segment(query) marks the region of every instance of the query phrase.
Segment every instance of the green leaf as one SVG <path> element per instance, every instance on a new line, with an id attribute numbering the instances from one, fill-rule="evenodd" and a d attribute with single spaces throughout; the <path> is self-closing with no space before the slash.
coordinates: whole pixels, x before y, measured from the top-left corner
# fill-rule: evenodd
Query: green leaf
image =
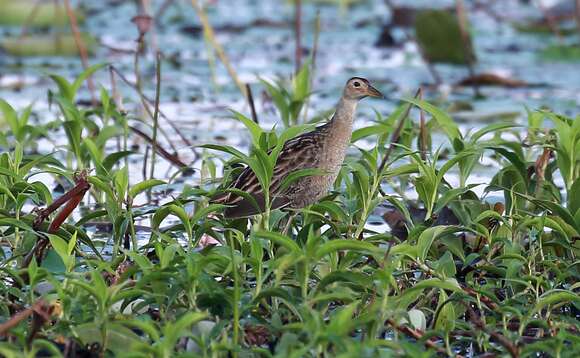
<path id="1" fill-rule="evenodd" d="M 245 116 L 239 112 L 233 110 L 229 110 L 234 114 L 234 116 L 237 120 L 243 123 L 250 132 L 252 137 L 252 142 L 255 147 L 259 147 L 259 141 L 263 131 L 261 127 L 251 119 Z"/>
<path id="2" fill-rule="evenodd" d="M 266 87 L 266 90 L 272 99 L 276 107 L 280 113 L 282 121 L 286 127 L 289 127 L 290 123 L 289 117 L 290 113 L 289 105 L 283 91 L 272 84 L 260 78 L 260 82 Z"/>
<path id="3" fill-rule="evenodd" d="M 2 193 L 6 195 L 14 202 L 16 202 L 16 199 L 10 190 L 5 186 L 0 183 L 0 194 L 2 194 Z"/>
<path id="4" fill-rule="evenodd" d="M 452 331 L 455 327 L 455 322 L 457 318 L 454 307 L 452 302 L 448 302 L 448 296 L 443 289 L 439 292 L 438 306 L 439 314 L 435 323 L 435 329 L 439 329 L 448 332 Z"/>
<path id="5" fill-rule="evenodd" d="M 580 177 L 578 177 L 571 186 L 569 192 L 568 190 L 567 202 L 568 208 L 570 212 L 572 215 L 576 215 L 580 210 Z M 580 223 L 578 223 L 578 226 L 580 226 Z"/>
<path id="6" fill-rule="evenodd" d="M 294 93 L 293 99 L 296 101 L 301 101 L 305 99 L 310 93 L 310 61 L 305 61 L 301 68 L 297 74 L 294 78 L 293 85 L 294 89 Z"/>
<path id="7" fill-rule="evenodd" d="M 473 144 L 474 144 L 483 136 L 488 133 L 493 132 L 499 131 L 510 128 L 521 127 L 517 125 L 510 123 L 495 123 L 497 124 L 492 124 L 488 125 L 474 133 L 470 136 L 469 141 Z"/>
<path id="8" fill-rule="evenodd" d="M 245 163 L 248 164 L 249 159 L 250 158 L 240 151 L 230 146 L 226 146 L 213 144 L 206 144 L 199 146 L 203 148 L 211 149 L 227 153 L 231 155 Z"/>
<path id="9" fill-rule="evenodd" d="M 61 96 L 72 102 L 74 99 L 74 92 L 71 84 L 63 77 L 58 75 L 53 74 L 48 76 L 57 84 Z"/>
<path id="10" fill-rule="evenodd" d="M 84 216 L 75 223 L 74 225 L 78 227 L 82 226 L 94 219 L 102 217 L 107 215 L 107 210 L 98 210 L 90 212 L 88 214 Z"/>
<path id="11" fill-rule="evenodd" d="M 425 101 L 413 98 L 405 98 L 405 101 L 412 103 L 426 111 L 430 113 L 445 132 L 450 140 L 452 141 L 456 139 L 462 139 L 462 137 L 458 127 L 451 117 L 446 113 L 435 106 Z"/>
<path id="12" fill-rule="evenodd" d="M 423 280 L 418 283 L 414 286 L 408 289 L 398 298 L 397 303 L 398 307 L 402 309 L 407 310 L 409 305 L 420 297 L 422 292 L 427 289 L 434 289 L 445 290 L 458 293 L 462 293 L 463 292 L 459 284 L 455 278 L 450 278 L 443 280 L 435 278 L 431 278 L 429 279 Z"/>
<path id="13" fill-rule="evenodd" d="M 64 264 L 65 268 L 69 268 L 70 259 L 70 255 L 68 251 L 68 245 L 65 240 L 56 235 L 51 234 L 47 234 L 49 238 L 51 244 L 54 249 L 61 259 Z M 75 236 L 75 244 L 76 242 L 76 234 Z"/>
<path id="14" fill-rule="evenodd" d="M 121 159 L 133 154 L 135 154 L 135 152 L 131 151 L 120 151 L 111 154 L 105 157 L 102 162 L 102 166 L 107 172 L 111 171 L 111 170 L 116 163 Z"/>
<path id="15" fill-rule="evenodd" d="M 103 331 L 106 333 L 107 347 L 115 357 L 125 355 L 136 347 L 142 344 L 141 337 L 130 329 L 115 322 L 106 322 L 106 328 L 104 331 L 97 323 L 91 322 L 73 326 L 72 325 L 71 330 L 84 346 L 90 346 L 95 343 L 97 343 L 102 346 Z"/>
<path id="16" fill-rule="evenodd" d="M 67 248 L 67 253 L 69 256 L 73 254 L 74 249 L 76 245 L 77 239 L 77 231 L 75 231 L 71 237 L 68 243 Z"/>
<path id="17" fill-rule="evenodd" d="M 164 356 L 168 357 L 171 356 L 174 351 L 177 340 L 182 336 L 191 334 L 190 326 L 202 320 L 207 317 L 207 313 L 193 312 L 188 312 L 183 315 L 175 322 L 168 322 L 165 327 L 161 328 L 164 334 L 164 339 L 160 343 L 164 348 Z"/>
<path id="18" fill-rule="evenodd" d="M 279 192 L 284 192 L 289 186 L 297 181 L 302 178 L 312 176 L 321 176 L 327 174 L 323 170 L 316 168 L 309 168 L 305 169 L 302 169 L 294 171 L 287 175 L 283 180 L 279 188 Z"/>
<path id="19" fill-rule="evenodd" d="M 156 186 L 163 185 L 167 184 L 166 183 L 165 181 L 157 179 L 149 179 L 136 184 L 130 188 L 129 193 L 130 197 L 134 198 L 139 194 L 147 190 Z"/>
<path id="20" fill-rule="evenodd" d="M 286 236 L 278 233 L 262 231 L 255 232 L 256 237 L 262 238 L 273 242 L 279 245 L 284 247 L 294 254 L 300 254 L 302 250 L 295 242 Z"/>
<path id="21" fill-rule="evenodd" d="M 106 172 L 102 166 L 102 153 L 97 147 L 93 141 L 89 138 L 85 138 L 83 141 L 84 146 L 88 151 L 94 164 L 95 164 L 97 170 L 97 174 L 101 175 L 105 175 Z"/>
<path id="22" fill-rule="evenodd" d="M 114 175 L 114 181 L 115 187 L 117 194 L 117 198 L 121 200 L 122 200 L 126 197 L 125 196 L 127 189 L 129 179 L 128 178 L 128 169 L 127 167 L 123 167 L 123 168 L 117 171 Z M 138 183 L 136 186 L 139 185 Z"/>
<path id="23" fill-rule="evenodd" d="M 11 129 L 14 136 L 18 137 L 20 129 L 18 118 L 16 111 L 4 100 L 0 98 L 0 110 L 2 113 L 2 118 L 7 122 Z"/>
<path id="24" fill-rule="evenodd" d="M 355 143 L 357 141 L 373 135 L 382 135 L 388 132 L 389 128 L 386 126 L 382 124 L 379 124 L 375 125 L 361 128 L 354 131 L 351 138 L 351 143 Z"/>
<path id="25" fill-rule="evenodd" d="M 2 217 L 1 219 L 0 217 L 0 227 L 4 226 L 15 227 L 34 233 L 35 231 L 33 228 L 21 220 L 17 220 L 13 218 L 6 217 Z"/>
<path id="26" fill-rule="evenodd" d="M 189 217 L 184 208 L 180 206 L 174 204 L 170 204 L 167 208 L 171 213 L 178 217 L 184 226 L 188 238 L 188 242 L 191 244 L 193 240 L 192 227 Z"/>
<path id="27" fill-rule="evenodd" d="M 543 294 L 532 310 L 528 314 L 528 316 L 532 316 L 536 313 L 541 311 L 546 306 L 560 303 L 571 302 L 580 302 L 580 296 L 573 292 L 567 290 L 553 289 Z"/>
<path id="28" fill-rule="evenodd" d="M 70 89 L 70 90 L 72 94 L 71 102 L 75 98 L 78 91 L 83 82 L 94 73 L 108 64 L 104 63 L 103 64 L 99 64 L 93 65 L 89 67 L 81 73 L 75 81 L 71 84 Z"/>
<path id="29" fill-rule="evenodd" d="M 363 241 L 343 239 L 334 239 L 326 242 L 319 247 L 316 251 L 316 259 L 319 259 L 331 253 L 344 250 L 373 254 L 379 254 L 382 250 L 370 243 Z"/>
<path id="30" fill-rule="evenodd" d="M 445 207 L 446 207 L 448 203 L 475 187 L 482 184 L 470 184 L 463 188 L 457 188 L 448 190 L 444 192 L 442 196 L 438 199 L 433 212 L 437 213 Z"/>
<path id="31" fill-rule="evenodd" d="M 418 239 L 417 246 L 417 258 L 424 262 L 430 249 L 434 241 L 441 236 L 450 234 L 461 230 L 461 228 L 454 226 L 437 226 L 428 228 L 421 233 Z"/>

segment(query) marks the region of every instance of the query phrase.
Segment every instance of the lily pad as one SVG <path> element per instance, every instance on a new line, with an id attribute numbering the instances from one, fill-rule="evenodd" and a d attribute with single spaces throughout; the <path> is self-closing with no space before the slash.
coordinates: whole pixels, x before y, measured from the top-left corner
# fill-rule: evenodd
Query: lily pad
<path id="1" fill-rule="evenodd" d="M 53 35 L 43 35 L 27 36 L 22 38 L 18 37 L 6 37 L 0 41 L 0 47 L 10 55 L 22 57 L 49 56 L 78 56 L 78 49 L 72 34 L 57 34 Z M 88 34 L 82 34 L 82 39 L 89 54 L 94 53 L 97 44 L 96 39 Z"/>
<path id="2" fill-rule="evenodd" d="M 26 25 L 32 27 L 68 26 L 69 23 L 64 6 L 60 3 L 56 5 L 54 2 L 40 2 L 33 0 L 0 0 L 0 25 L 17 26 L 21 26 Z M 84 22 L 84 16 L 80 10 L 74 10 L 77 21 Z"/>
<path id="3" fill-rule="evenodd" d="M 545 60 L 567 62 L 575 62 L 580 61 L 580 45 L 553 45 L 547 47 L 540 53 L 540 57 Z"/>
<path id="4" fill-rule="evenodd" d="M 463 65 L 468 63 L 469 56 L 475 59 L 475 56 L 472 51 L 466 56 L 466 50 L 464 46 L 459 23 L 457 17 L 444 10 L 426 10 L 418 13 L 415 24 L 415 28 L 417 40 L 427 60 L 434 63 L 447 63 Z M 468 48 L 472 48 L 470 43 Z"/>

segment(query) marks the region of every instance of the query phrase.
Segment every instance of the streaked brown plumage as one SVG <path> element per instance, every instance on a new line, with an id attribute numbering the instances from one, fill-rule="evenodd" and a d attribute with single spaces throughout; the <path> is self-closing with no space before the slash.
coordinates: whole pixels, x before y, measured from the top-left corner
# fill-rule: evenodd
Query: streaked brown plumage
<path id="1" fill-rule="evenodd" d="M 353 77 L 347 81 L 344 91 L 331 120 L 327 123 L 310 132 L 300 135 L 286 142 L 278 157 L 275 167 L 270 188 L 271 208 L 301 208 L 316 202 L 326 194 L 335 181 L 346 154 L 352 132 L 352 125 L 358 101 L 368 96 L 377 97 L 382 97 L 381 93 L 369 84 L 368 80 L 358 77 Z M 232 218 L 251 216 L 264 211 L 264 198 L 260 184 L 250 167 L 244 169 L 231 186 L 251 195 L 260 207 L 259 212 L 250 201 L 234 193 L 228 192 L 214 199 L 213 202 L 224 204 L 229 206 L 224 212 L 225 217 Z M 282 182 L 287 175 L 298 170 L 314 168 L 321 170 L 318 175 L 302 177 L 294 182 L 282 192 L 279 191 Z"/>

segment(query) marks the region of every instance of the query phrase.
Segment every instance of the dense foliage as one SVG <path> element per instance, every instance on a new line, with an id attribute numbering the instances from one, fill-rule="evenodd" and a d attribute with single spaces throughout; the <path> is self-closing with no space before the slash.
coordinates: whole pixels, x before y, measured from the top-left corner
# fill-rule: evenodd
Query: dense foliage
<path id="1" fill-rule="evenodd" d="M 75 93 L 97 65 L 73 83 L 52 75 L 59 89 L 50 98 L 61 111 L 58 121 L 42 126 L 29 124 L 30 108 L 17 114 L 7 102 L 0 101 L 0 113 L 10 128 L 0 136 L 0 146 L 9 149 L 0 155 L 0 316 L 0 353 L 6 357 L 90 354 L 97 356 L 163 357 L 186 356 L 372 357 L 377 356 L 478 356 L 491 355 L 533 356 L 542 351 L 548 356 L 579 356 L 578 316 L 580 211 L 580 117 L 570 118 L 545 111 L 530 112 L 527 127 L 498 123 L 464 134 L 445 111 L 418 98 L 409 98 L 387 118 L 377 114 L 376 124 L 354 131 L 353 147 L 362 140 L 375 142 L 372 148 L 348 157 L 333 191 L 324 201 L 296 213 L 269 211 L 255 218 L 229 221 L 220 218 L 221 205 L 209 204 L 209 198 L 225 186 L 217 186 L 216 168 L 219 161 L 226 163 L 226 179 L 235 177 L 241 162 L 252 167 L 266 188 L 282 142 L 307 129 L 309 125 L 288 127 L 283 132 L 265 131 L 241 113 L 234 116 L 248 127 L 254 145 L 249 157 L 232 147 L 207 144 L 203 150 L 202 182 L 185 185 L 178 194 L 165 191 L 183 172 L 179 169 L 168 183 L 154 178 L 130 183 L 129 172 L 142 165 L 131 160 L 137 154 L 127 147 L 131 117 L 117 109 L 114 101 L 104 89 L 97 107 L 78 107 Z M 308 81 L 298 80 L 286 91 L 283 84 L 264 83 L 287 126 L 298 123 Z M 38 138 L 52 138 L 62 126 L 68 143 L 56 153 L 37 153 Z M 470 176 L 484 158 L 495 175 L 490 183 L 475 183 Z M 61 196 L 36 177 L 48 173 L 67 193 Z M 441 148 L 431 148 L 431 133 L 442 130 L 449 141 Z M 164 204 L 133 205 L 135 197 L 162 197 Z M 97 240 L 90 234 L 95 225 L 106 229 L 108 241 Z M 381 214 L 391 227 L 390 231 L 369 224 Z M 410 107 L 420 108 L 428 121 L 414 120 Z M 302 175 L 316 174 L 303 171 L 288 178 L 286 184 Z M 448 183 L 449 176 L 458 177 L 458 185 Z M 210 237 L 220 243 L 209 246 Z"/>

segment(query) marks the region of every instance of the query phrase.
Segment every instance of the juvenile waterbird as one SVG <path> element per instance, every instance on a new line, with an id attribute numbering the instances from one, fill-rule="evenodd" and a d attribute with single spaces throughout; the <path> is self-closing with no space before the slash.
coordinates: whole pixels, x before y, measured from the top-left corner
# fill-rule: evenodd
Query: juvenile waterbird
<path id="1" fill-rule="evenodd" d="M 271 209 L 284 208 L 299 209 L 316 202 L 326 195 L 337 177 L 351 139 L 352 127 L 358 102 L 367 96 L 384 98 L 382 94 L 370 84 L 368 80 L 360 77 L 353 77 L 347 81 L 333 116 L 330 121 L 310 132 L 305 133 L 293 138 L 285 143 L 277 159 L 270 185 Z M 253 171 L 247 166 L 230 186 L 245 192 L 254 198 L 259 207 L 259 211 L 252 202 L 237 194 L 229 192 L 215 198 L 212 202 L 228 205 L 224 212 L 225 218 L 235 218 L 251 216 L 264 211 L 265 201 L 261 185 Z M 282 191 L 280 190 L 281 184 L 289 174 L 302 169 L 319 169 L 320 174 L 301 177 Z"/>

